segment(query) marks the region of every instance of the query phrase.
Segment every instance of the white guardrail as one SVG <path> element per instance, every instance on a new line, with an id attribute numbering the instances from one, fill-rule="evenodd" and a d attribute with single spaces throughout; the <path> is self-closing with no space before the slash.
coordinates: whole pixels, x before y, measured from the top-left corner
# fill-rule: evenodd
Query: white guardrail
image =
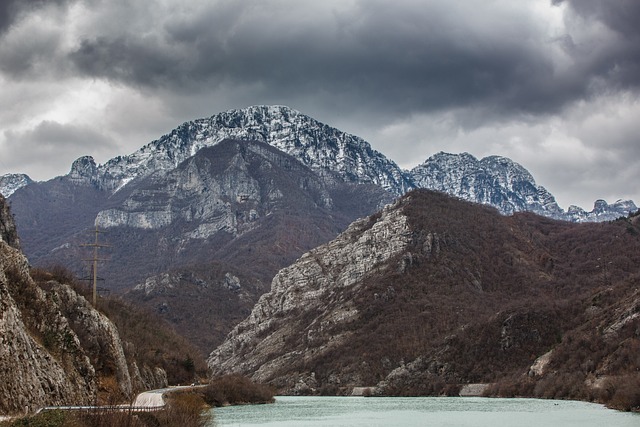
<path id="1" fill-rule="evenodd" d="M 98 406 L 49 406 L 38 409 L 37 413 L 45 411 L 61 410 L 66 411 L 83 411 L 100 413 L 107 412 L 152 412 L 164 409 L 165 405 L 155 406 L 142 406 L 120 405 L 102 405 Z"/>

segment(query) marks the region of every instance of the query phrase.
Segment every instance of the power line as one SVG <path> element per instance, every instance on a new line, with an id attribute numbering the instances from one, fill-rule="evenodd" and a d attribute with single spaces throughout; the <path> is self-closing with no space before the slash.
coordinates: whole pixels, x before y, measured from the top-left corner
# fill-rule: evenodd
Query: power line
<path id="1" fill-rule="evenodd" d="M 92 289 L 92 294 L 93 306 L 96 307 L 97 305 L 97 284 L 98 278 L 97 271 L 98 261 L 106 261 L 106 259 L 102 259 L 98 258 L 98 252 L 99 248 L 109 247 L 109 245 L 99 244 L 99 235 L 104 232 L 99 230 L 97 224 L 94 231 L 95 235 L 95 242 L 90 244 L 84 244 L 80 246 L 87 247 L 93 247 L 93 257 L 90 259 L 84 259 L 83 261 L 92 261 L 92 280 L 93 284 Z"/>

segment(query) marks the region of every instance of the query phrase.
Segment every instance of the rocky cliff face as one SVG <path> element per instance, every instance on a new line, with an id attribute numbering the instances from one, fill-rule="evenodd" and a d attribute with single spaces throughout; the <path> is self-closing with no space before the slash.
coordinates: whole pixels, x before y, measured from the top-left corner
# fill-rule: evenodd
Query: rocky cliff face
<path id="1" fill-rule="evenodd" d="M 397 208 L 389 207 L 383 210 L 379 218 L 358 220 L 335 240 L 305 254 L 293 265 L 280 271 L 273 280 L 271 291 L 261 297 L 249 317 L 232 330 L 224 344 L 212 353 L 208 362 L 214 375 L 232 371 L 251 372 L 256 380 L 269 381 L 280 375 L 279 383 L 293 389 L 302 381 L 301 386 L 308 387 L 302 378 L 309 375 L 294 369 L 308 358 L 317 357 L 334 349 L 347 346 L 351 332 L 335 334 L 331 332 L 346 324 L 357 321 L 360 315 L 352 300 L 340 297 L 345 293 L 356 292 L 366 278 L 382 269 L 388 268 L 387 262 L 402 252 L 411 240 L 411 234 L 405 216 Z M 327 301 L 333 302 L 329 307 Z"/>
<path id="2" fill-rule="evenodd" d="M 159 229 L 178 222 L 191 224 L 183 239 L 205 239 L 219 232 L 224 232 L 236 237 L 249 231 L 259 224 L 257 220 L 272 214 L 274 209 L 282 203 L 282 199 L 292 195 L 283 193 L 289 186 L 305 192 L 305 198 L 311 198 L 312 203 L 324 209 L 332 210 L 333 202 L 325 183 L 300 163 L 267 145 L 250 142 L 243 142 L 226 140 L 215 148 L 206 148 L 175 169 L 165 174 L 151 176 L 137 186 L 119 206 L 99 212 L 95 223 L 102 228 L 122 226 L 146 229 Z M 289 185 L 269 174 L 276 169 L 287 170 Z"/>
<path id="3" fill-rule="evenodd" d="M 0 241 L 4 242 L 15 249 L 19 249 L 20 247 L 19 240 L 14 220 L 9 210 L 8 204 L 6 203 L 6 199 L 0 193 Z"/>
<path id="4" fill-rule="evenodd" d="M 129 369 L 116 328 L 106 317 L 91 307 L 83 297 L 79 296 L 67 286 L 51 281 L 43 288 L 36 285 L 30 275 L 28 260 L 15 246 L 15 227 L 4 202 L 0 195 L 0 222 L 3 226 L 0 237 L 0 366 L 2 381 L 0 385 L 0 414 L 29 412 L 46 405 L 72 405 L 93 404 L 97 401 L 103 378 L 114 377 L 121 396 L 130 397 L 135 386 L 146 387 L 140 382 L 134 385 L 129 373 Z"/>
<path id="5" fill-rule="evenodd" d="M 615 349 L 620 345 L 630 350 L 639 344 L 636 288 L 640 257 L 640 229 L 635 219 L 620 220 L 610 224 L 577 225 L 523 213 L 505 218 L 492 209 L 454 199 L 439 193 L 415 191 L 367 219 L 357 221 L 333 241 L 309 252 L 274 277 L 270 292 L 262 296 L 250 314 L 227 337 L 224 343 L 212 352 L 208 362 L 213 374 L 239 372 L 274 385 L 284 392 L 298 394 L 350 393 L 353 387 L 371 387 L 381 393 L 398 395 L 457 393 L 461 384 L 497 382 L 513 378 L 543 381 L 536 390 L 545 390 L 556 377 L 528 377 L 536 358 L 556 348 L 559 356 L 552 357 L 556 372 L 571 373 L 581 385 L 591 373 L 573 365 L 590 364 L 608 375 L 626 375 L 639 365 L 625 366 L 626 354 Z M 585 350 L 590 344 L 580 338 L 585 331 L 599 331 L 593 339 L 602 350 L 597 357 Z M 592 321 L 596 312 L 600 319 L 608 318 L 605 329 L 597 329 Z M 606 301 L 599 293 L 611 293 L 610 287 L 620 293 Z M 566 348 L 586 345 L 571 358 Z M 605 346 L 602 342 L 615 335 L 615 339 Z M 625 332 L 608 335 L 608 329 Z M 580 386 L 580 392 L 589 393 L 589 388 Z M 603 268 L 602 259 L 611 260 Z"/>
<path id="6" fill-rule="evenodd" d="M 29 275 L 29 267 L 26 258 L 16 249 L 8 245 L 3 239 L 0 243 L 0 336 L 2 343 L 0 350 L 0 370 L 3 380 L 0 386 L 0 413 L 19 413 L 50 404 L 88 404 L 95 399 L 97 388 L 95 370 L 83 352 L 77 336 L 69 325 L 67 319 L 60 315 L 48 302 L 46 293 L 36 287 Z M 6 224 L 7 218 L 3 218 Z"/>

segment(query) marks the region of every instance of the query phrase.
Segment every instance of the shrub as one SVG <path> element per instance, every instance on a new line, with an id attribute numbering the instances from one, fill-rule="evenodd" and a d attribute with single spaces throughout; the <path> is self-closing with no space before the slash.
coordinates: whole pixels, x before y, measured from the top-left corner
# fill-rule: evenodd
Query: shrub
<path id="1" fill-rule="evenodd" d="M 633 376 L 627 376 L 609 380 L 609 384 L 605 388 L 612 390 L 612 396 L 605 402 L 607 406 L 616 409 L 626 411 L 633 411 L 640 412 L 640 373 Z"/>
<path id="2" fill-rule="evenodd" d="M 206 403 L 212 406 L 218 406 L 238 404 L 259 403 L 268 403 L 273 401 L 274 391 L 270 386 L 255 383 L 248 378 L 238 374 L 232 374 L 217 378 L 212 380 L 203 393 Z"/>
<path id="3" fill-rule="evenodd" d="M 176 393 L 169 397 L 166 409 L 162 412 L 158 418 L 160 422 L 159 426 L 166 427 L 178 426 L 185 427 L 199 427 L 207 425 L 209 419 L 205 412 L 206 407 L 204 399 L 199 395 L 192 393 Z"/>
<path id="4" fill-rule="evenodd" d="M 68 416 L 61 411 L 47 411 L 31 417 L 20 418 L 11 423 L 11 427 L 61 427 L 72 426 L 73 424 L 69 423 Z"/>

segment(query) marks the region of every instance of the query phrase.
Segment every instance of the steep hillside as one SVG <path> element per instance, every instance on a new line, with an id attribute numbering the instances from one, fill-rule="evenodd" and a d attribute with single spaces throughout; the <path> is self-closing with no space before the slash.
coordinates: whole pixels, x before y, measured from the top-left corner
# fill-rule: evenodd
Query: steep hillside
<path id="1" fill-rule="evenodd" d="M 70 280 L 63 274 L 30 270 L 28 261 L 17 247 L 17 233 L 4 199 L 0 196 L 0 303 L 0 371 L 2 375 L 0 386 L 0 414 L 22 413 L 49 405 L 77 405 L 128 401 L 137 390 L 167 386 L 167 365 L 139 354 L 145 346 L 141 345 L 143 334 L 130 341 L 123 340 L 116 325 L 102 312 L 91 306 L 84 297 L 75 291 Z M 156 324 L 156 332 L 162 332 L 164 327 Z M 171 337 L 163 345 L 167 345 L 175 339 Z M 195 376 L 192 369 L 190 380 Z"/>
<path id="2" fill-rule="evenodd" d="M 583 326 L 593 297 L 613 285 L 619 287 L 622 297 L 600 307 L 613 324 L 626 318 L 632 335 L 610 335 L 611 341 L 633 346 L 638 344 L 638 317 L 614 315 L 613 311 L 634 313 L 640 261 L 640 227 L 630 219 L 607 224 L 576 225 L 527 214 L 505 217 L 490 209 L 423 190 L 412 192 L 381 213 L 356 223 L 332 242 L 311 251 L 294 264 L 280 271 L 273 280 L 271 291 L 262 297 L 251 313 L 210 356 L 209 365 L 214 374 L 237 371 L 274 384 L 283 391 L 297 393 L 349 392 L 352 386 L 377 386 L 381 394 L 424 394 L 457 393 L 462 383 L 489 383 L 526 376 L 537 358 L 558 347 Z M 598 366 L 614 376 L 638 368 L 637 359 L 628 368 Z M 613 358 L 602 355 L 602 363 Z"/>

